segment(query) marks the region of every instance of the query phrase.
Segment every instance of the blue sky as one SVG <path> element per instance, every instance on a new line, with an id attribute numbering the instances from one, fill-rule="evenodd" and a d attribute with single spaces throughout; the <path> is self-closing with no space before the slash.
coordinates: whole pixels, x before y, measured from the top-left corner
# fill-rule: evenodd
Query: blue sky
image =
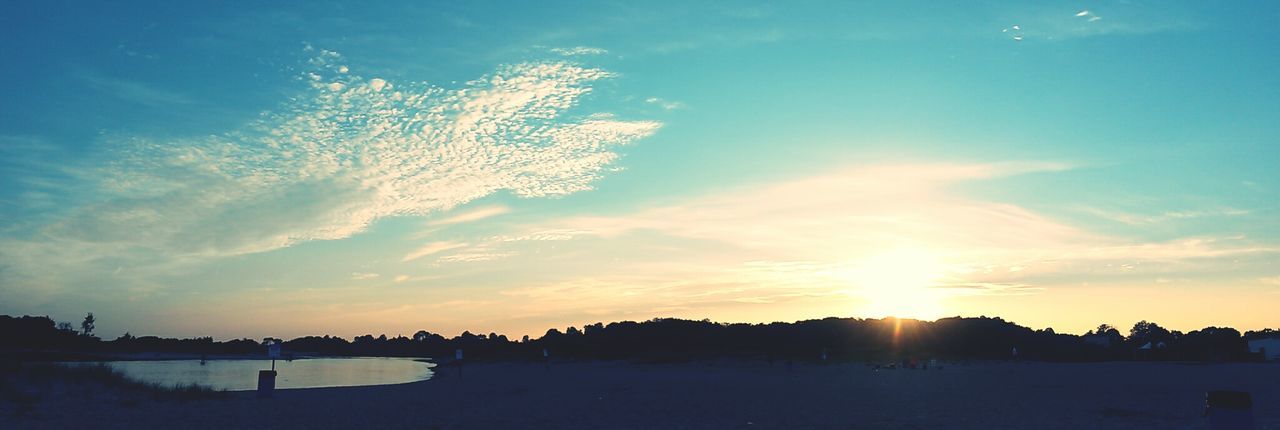
<path id="1" fill-rule="evenodd" d="M 92 310 L 103 333 L 236 336 L 487 331 L 537 335 L 548 327 L 667 316 L 753 322 L 823 317 L 998 315 L 1031 326 L 1078 333 L 1104 322 L 1124 327 L 1142 318 L 1183 330 L 1223 324 L 1248 330 L 1276 324 L 1268 304 L 1280 300 L 1280 175 L 1280 81 L 1277 77 L 1280 7 L 1271 3 L 1124 2 L 1039 4 L 883 2 L 509 4 L 500 2 L 248 3 L 231 5 L 20 3 L 0 18 L 0 48 L 8 66 L 0 70 L 0 314 L 46 314 L 69 322 Z"/>

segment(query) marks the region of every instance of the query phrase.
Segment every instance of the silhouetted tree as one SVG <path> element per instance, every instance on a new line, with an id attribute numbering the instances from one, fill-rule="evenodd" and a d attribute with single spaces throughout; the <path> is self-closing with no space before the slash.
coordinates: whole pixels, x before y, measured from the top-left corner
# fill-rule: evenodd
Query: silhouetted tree
<path id="1" fill-rule="evenodd" d="M 1033 360 L 1070 361 L 1152 359 L 1219 360 L 1250 360 L 1245 339 L 1235 329 L 1210 327 L 1181 335 L 1146 321 L 1136 324 L 1126 345 L 1152 340 L 1169 342 L 1167 348 L 1159 353 L 1134 353 L 1132 348 L 1097 348 L 1072 335 L 1055 333 L 1050 329 L 1034 330 L 997 318 L 945 318 L 934 320 L 830 318 L 785 323 L 751 324 L 668 318 L 588 324 L 581 330 L 571 327 L 564 333 L 551 328 L 539 339 L 522 338 L 517 343 L 496 332 L 480 336 L 467 331 L 450 339 L 422 330 L 410 337 L 358 336 L 351 343 L 339 337 L 303 337 L 284 342 L 289 351 L 320 355 L 353 356 L 451 357 L 455 349 L 466 349 L 468 360 L 541 359 L 543 347 L 554 352 L 556 357 L 595 359 L 627 359 L 653 362 L 728 357 L 771 357 L 793 360 L 817 360 L 817 352 L 826 349 L 829 360 L 894 361 L 905 359 L 1004 359 L 1016 345 L 1020 357 Z M 0 315 L 0 355 L 19 353 L 35 356 L 86 359 L 99 352 L 145 352 L 261 354 L 261 343 L 247 339 L 218 342 L 209 337 L 175 339 L 125 334 L 110 342 L 60 329 L 49 317 L 12 317 Z M 1110 325 L 1098 327 L 1104 335 L 1123 340 L 1123 336 Z M 1274 329 L 1247 333 L 1251 336 L 1275 335 Z M 279 339 L 265 338 L 263 344 Z"/>
<path id="2" fill-rule="evenodd" d="M 61 331 L 66 331 L 70 332 L 75 330 L 70 322 L 60 322 L 58 323 L 57 324 L 57 329 Z"/>
<path id="3" fill-rule="evenodd" d="M 1259 339 L 1276 337 L 1280 337 L 1280 330 L 1269 328 L 1265 328 L 1261 330 L 1248 331 L 1242 336 L 1248 340 Z"/>
<path id="4" fill-rule="evenodd" d="M 1130 331 L 1129 339 L 1135 346 L 1141 346 L 1149 342 L 1154 346 L 1160 343 L 1167 343 L 1173 340 L 1172 333 L 1155 323 L 1149 322 L 1143 320 L 1136 323 Z"/>
<path id="5" fill-rule="evenodd" d="M 1247 356 L 1248 348 L 1247 343 L 1237 330 L 1230 328 L 1207 327 L 1200 330 L 1190 332 L 1181 337 L 1177 343 L 1176 348 L 1182 359 L 1209 361 L 1239 360 Z"/>
<path id="6" fill-rule="evenodd" d="M 81 324 L 82 332 L 83 336 L 91 336 L 93 331 L 95 327 L 95 319 L 94 314 L 90 311 L 85 317 Z"/>
<path id="7" fill-rule="evenodd" d="M 1118 330 L 1112 326 L 1104 323 L 1099 325 L 1097 329 L 1089 334 L 1094 334 L 1103 335 L 1108 337 L 1111 345 L 1119 345 L 1123 343 L 1125 339 L 1123 335 Z"/>

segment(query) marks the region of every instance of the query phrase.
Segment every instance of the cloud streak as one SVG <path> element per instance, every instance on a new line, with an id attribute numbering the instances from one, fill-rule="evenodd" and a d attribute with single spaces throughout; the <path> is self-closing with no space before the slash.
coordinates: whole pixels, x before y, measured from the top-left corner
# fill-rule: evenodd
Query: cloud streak
<path id="1" fill-rule="evenodd" d="M 465 243 L 451 242 L 434 242 L 425 245 L 409 253 L 403 257 L 402 262 L 409 262 L 430 255 L 467 246 Z"/>
<path id="2" fill-rule="evenodd" d="M 429 222 L 428 226 L 439 226 L 456 224 L 472 222 L 508 213 L 511 210 L 505 206 L 488 206 L 461 213 L 442 219 Z"/>

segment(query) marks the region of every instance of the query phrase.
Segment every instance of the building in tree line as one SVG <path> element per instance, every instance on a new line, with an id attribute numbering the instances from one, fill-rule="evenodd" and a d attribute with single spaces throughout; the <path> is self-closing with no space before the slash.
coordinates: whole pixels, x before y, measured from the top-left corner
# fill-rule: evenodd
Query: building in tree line
<path id="1" fill-rule="evenodd" d="M 1249 352 L 1261 354 L 1264 360 L 1272 361 L 1276 361 L 1280 360 L 1280 334 L 1271 334 L 1270 336 L 1248 340 Z"/>
<path id="2" fill-rule="evenodd" d="M 1089 334 L 1081 336 L 1086 344 L 1088 344 L 1100 346 L 1105 348 L 1111 346 L 1111 336 L 1104 334 Z"/>

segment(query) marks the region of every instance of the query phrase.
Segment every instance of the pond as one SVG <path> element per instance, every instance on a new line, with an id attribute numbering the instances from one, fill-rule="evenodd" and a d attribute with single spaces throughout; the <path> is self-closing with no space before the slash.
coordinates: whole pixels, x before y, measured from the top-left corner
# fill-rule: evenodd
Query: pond
<path id="1" fill-rule="evenodd" d="M 276 388 L 282 389 L 397 384 L 430 379 L 433 373 L 431 369 L 435 365 L 424 360 L 405 358 L 363 358 L 319 358 L 297 359 L 291 361 L 277 360 L 275 364 L 277 372 Z M 67 364 L 72 365 L 105 364 L 136 380 L 164 385 L 197 384 L 216 389 L 235 391 L 256 389 L 258 370 L 270 370 L 271 360 L 209 360 L 202 365 L 199 360 L 158 360 L 154 361 L 117 361 Z"/>

